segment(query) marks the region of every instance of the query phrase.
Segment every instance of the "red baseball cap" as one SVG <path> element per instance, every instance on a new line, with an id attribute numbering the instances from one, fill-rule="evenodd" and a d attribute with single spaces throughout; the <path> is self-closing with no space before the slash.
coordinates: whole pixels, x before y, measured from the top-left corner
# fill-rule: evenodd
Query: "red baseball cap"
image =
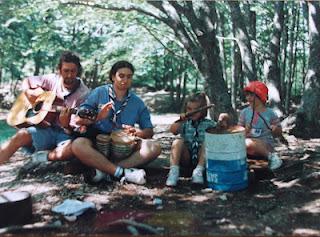
<path id="1" fill-rule="evenodd" d="M 252 81 L 244 88 L 244 92 L 251 92 L 255 94 L 264 104 L 267 102 L 268 96 L 268 89 L 266 85 L 262 82 L 258 81 Z"/>

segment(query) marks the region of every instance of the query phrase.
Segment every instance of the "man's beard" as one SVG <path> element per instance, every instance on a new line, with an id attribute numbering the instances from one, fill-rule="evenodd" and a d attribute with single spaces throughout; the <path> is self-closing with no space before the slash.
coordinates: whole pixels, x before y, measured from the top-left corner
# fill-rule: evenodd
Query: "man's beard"
<path id="1" fill-rule="evenodd" d="M 75 80 L 73 79 L 64 79 L 64 84 L 67 85 L 72 86 L 75 82 Z"/>

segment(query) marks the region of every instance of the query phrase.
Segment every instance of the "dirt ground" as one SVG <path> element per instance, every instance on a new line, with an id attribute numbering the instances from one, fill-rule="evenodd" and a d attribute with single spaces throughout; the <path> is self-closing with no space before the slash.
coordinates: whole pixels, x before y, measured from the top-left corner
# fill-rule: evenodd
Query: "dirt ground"
<path id="1" fill-rule="evenodd" d="M 264 168 L 265 164 L 256 167 L 257 163 L 250 162 L 249 185 L 247 189 L 235 192 L 224 192 L 191 185 L 190 178 L 190 171 L 184 170 L 176 188 L 169 188 L 164 185 L 169 168 L 169 158 L 170 146 L 174 136 L 168 132 L 168 125 L 177 118 L 177 114 L 152 115 L 155 128 L 155 134 L 154 138 L 159 140 L 163 149 L 161 156 L 154 162 L 145 167 L 147 174 L 147 185 L 124 184 L 114 181 L 92 185 L 85 182 L 83 172 L 76 161 L 45 163 L 30 169 L 30 160 L 21 150 L 5 165 L 0 166 L 0 192 L 9 191 L 27 191 L 32 195 L 33 209 L 33 216 L 28 225 L 4 228 L 0 229 L 0 235 L 22 234 L 39 236 L 44 235 L 62 236 L 67 235 L 105 235 L 114 234 L 135 235 L 139 234 L 174 235 L 228 236 L 233 235 L 246 236 L 283 235 L 320 236 L 320 139 L 303 140 L 284 134 L 290 144 L 287 146 L 279 143 L 276 148 L 284 162 L 283 167 L 273 173 Z M 97 210 L 89 210 L 73 221 L 68 220 L 62 216 L 51 211 L 53 207 L 67 199 L 74 199 L 93 202 Z"/>

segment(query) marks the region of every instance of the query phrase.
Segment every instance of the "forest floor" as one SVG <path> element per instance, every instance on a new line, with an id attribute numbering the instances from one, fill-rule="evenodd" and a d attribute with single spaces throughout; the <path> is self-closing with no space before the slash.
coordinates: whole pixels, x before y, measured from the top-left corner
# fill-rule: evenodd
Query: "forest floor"
<path id="1" fill-rule="evenodd" d="M 274 173 L 265 168 L 264 162 L 258 167 L 251 163 L 250 181 L 247 189 L 235 192 L 225 192 L 213 190 L 207 188 L 191 185 L 190 171 L 185 170 L 176 188 L 171 188 L 164 186 L 169 167 L 170 145 L 175 137 L 168 132 L 169 124 L 178 118 L 178 114 L 158 114 L 153 113 L 152 118 L 155 128 L 155 138 L 160 142 L 163 150 L 159 158 L 146 167 L 147 185 L 123 184 L 116 182 L 105 182 L 94 185 L 85 182 L 83 175 L 76 162 L 60 162 L 44 163 L 31 170 L 26 168 L 31 160 L 19 150 L 10 161 L 4 165 L 0 166 L 0 192 L 7 191 L 26 191 L 31 194 L 33 205 L 33 217 L 26 226 L 4 228 L 0 230 L 0 234 L 49 235 L 59 236 L 68 235 L 95 235 L 122 234 L 126 235 L 137 234 L 175 235 L 228 236 L 235 235 L 242 236 L 289 235 L 320 236 L 320 139 L 303 140 L 284 134 L 289 142 L 289 146 L 279 143 L 276 148 L 284 162 L 283 166 Z M 75 220 L 71 221 L 58 214 L 53 213 L 51 209 L 67 199 L 74 199 L 94 202 L 96 207 L 96 211 L 87 211 Z M 151 99 L 160 97 L 149 93 Z"/>

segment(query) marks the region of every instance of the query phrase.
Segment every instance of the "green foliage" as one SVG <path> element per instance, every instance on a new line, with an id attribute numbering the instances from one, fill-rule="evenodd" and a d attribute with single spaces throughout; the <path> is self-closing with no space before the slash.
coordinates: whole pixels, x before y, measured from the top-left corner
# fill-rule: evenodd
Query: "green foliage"
<path id="1" fill-rule="evenodd" d="M 113 0 L 71 1 L 50 0 L 46 1 L 38 0 L 17 0 L 13 1 L 2 1 L 0 9 L 0 67 L 2 71 L 1 81 L 19 80 L 27 75 L 51 72 L 55 70 L 58 58 L 62 50 L 73 50 L 81 56 L 85 73 L 86 82 L 93 87 L 107 82 L 109 68 L 115 62 L 122 59 L 132 61 L 136 69 L 134 85 L 139 86 L 145 85 L 159 89 L 169 89 L 176 95 L 182 87 L 183 79 L 187 82 L 185 94 L 196 89 L 196 81 L 198 85 L 197 90 L 203 89 L 205 82 L 194 64 L 192 59 L 175 36 L 175 32 L 165 24 L 157 19 L 143 14 L 137 11 L 127 11 L 107 10 L 108 7 L 127 7 L 136 6 L 144 10 L 155 13 L 160 12 L 145 1 L 140 0 L 122 1 Z M 274 12 L 272 1 L 253 1 L 248 6 L 246 2 L 241 2 L 241 11 L 248 7 L 256 14 L 256 40 L 258 47 L 255 53 L 258 72 L 263 72 L 263 65 L 269 45 L 272 31 L 272 20 Z M 233 44 L 230 11 L 227 4 L 219 1 L 215 3 L 222 24 L 218 27 L 218 36 L 223 38 L 224 56 L 224 64 L 227 74 L 225 80 L 231 79 Z M 308 31 L 305 20 L 301 17 L 299 21 L 299 31 L 295 32 L 297 41 L 296 56 L 296 79 L 293 86 L 293 92 L 299 94 L 303 89 L 303 82 L 306 53 L 302 43 L 306 40 Z M 183 17 L 182 21 L 192 37 L 196 37 L 190 28 L 188 20 Z M 286 3 L 290 11 L 294 7 L 299 8 L 299 2 Z M 292 17 L 286 16 L 288 28 L 292 25 Z M 199 14 L 197 7 L 201 2 L 194 1 L 195 14 Z M 74 4 L 78 2 L 88 3 L 89 6 Z M 263 79 L 263 74 L 257 76 Z M 187 3 L 179 1 L 182 5 Z"/>
<path id="2" fill-rule="evenodd" d="M 133 62 L 136 69 L 134 85 L 146 85 L 160 89 L 176 86 L 176 80 L 185 72 L 188 87 L 192 90 L 195 78 L 201 78 L 197 70 L 192 64 L 188 55 L 175 38 L 171 29 L 157 20 L 135 12 L 109 11 L 101 9 L 81 6 L 63 4 L 59 1 L 21 0 L 14 3 L 2 4 L 1 11 L 6 14 L 1 15 L 1 38 L 0 44 L 1 48 L 0 66 L 4 72 L 4 80 L 20 79 L 28 75 L 54 71 L 60 52 L 67 49 L 75 51 L 81 56 L 85 71 L 86 81 L 92 86 L 96 86 L 106 82 L 109 69 L 115 61 L 125 59 Z M 102 6 L 106 7 L 110 5 L 127 6 L 138 3 L 140 7 L 151 7 L 143 1 L 122 2 L 114 1 L 105 1 Z M 168 82 L 173 79 L 173 86 Z"/>

